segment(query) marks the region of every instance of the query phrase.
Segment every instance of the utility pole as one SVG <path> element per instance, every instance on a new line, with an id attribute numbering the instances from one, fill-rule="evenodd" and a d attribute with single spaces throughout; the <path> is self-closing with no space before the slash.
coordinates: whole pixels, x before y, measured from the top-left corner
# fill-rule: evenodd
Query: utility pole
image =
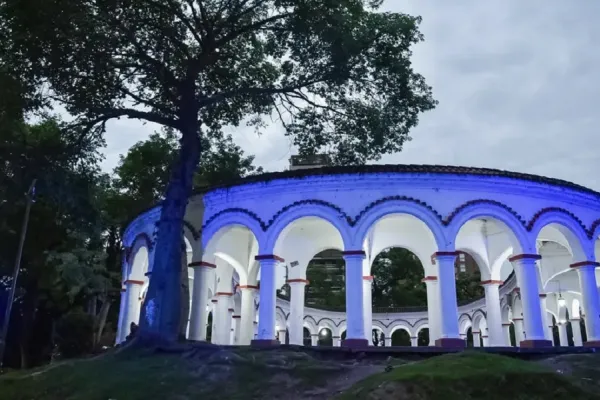
<path id="1" fill-rule="evenodd" d="M 8 297 L 0 339 L 0 373 L 3 369 L 3 364 L 6 342 L 12 307 L 15 295 L 17 281 L 21 263 L 22 253 L 26 236 L 29 219 L 32 203 L 35 202 L 35 189 L 36 179 L 33 180 L 26 195 L 27 200 L 26 204 L 26 208 L 23 220 L 20 239 L 16 256 L 12 278 L 11 286 Z"/>

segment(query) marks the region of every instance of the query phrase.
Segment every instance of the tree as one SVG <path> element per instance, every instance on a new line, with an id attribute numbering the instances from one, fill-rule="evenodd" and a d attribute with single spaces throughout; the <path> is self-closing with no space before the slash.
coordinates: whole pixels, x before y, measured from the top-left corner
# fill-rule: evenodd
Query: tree
<path id="1" fill-rule="evenodd" d="M 406 249 L 402 248 L 391 248 L 381 252 L 375 259 L 372 266 L 373 283 L 372 286 L 372 299 L 374 307 L 427 306 L 427 294 L 425 286 L 422 282 L 424 275 L 423 267 L 420 261 L 413 253 Z"/>
<path id="2" fill-rule="evenodd" d="M 78 303 L 86 301 L 87 289 L 93 286 L 97 263 L 93 261 L 98 254 L 102 254 L 101 221 L 96 202 L 99 177 L 97 166 L 97 147 L 101 142 L 79 142 L 79 131 L 65 129 L 64 124 L 55 119 L 46 119 L 36 124 L 28 125 L 16 113 L 0 124 L 0 192 L 6 201 L 0 209 L 0 240 L 4 244 L 0 249 L 0 282 L 8 282 L 11 274 L 25 206 L 24 194 L 33 178 L 37 178 L 36 202 L 31 211 L 28 237 L 25 243 L 17 289 L 9 330 L 7 359 L 13 365 L 35 365 L 47 359 L 51 345 L 53 321 Z"/>
<path id="3" fill-rule="evenodd" d="M 82 127 L 101 127 L 110 119 L 124 117 L 140 119 L 177 130 L 181 133 L 180 149 L 172 169 L 162 208 L 152 280 L 144 306 L 154 309 L 141 327 L 142 335 L 168 341 L 176 340 L 179 324 L 180 251 L 179 242 L 187 200 L 192 190 L 194 173 L 202 154 L 205 138 L 221 138 L 223 126 L 245 123 L 260 129 L 268 117 L 276 116 L 302 155 L 328 151 L 337 163 L 358 164 L 400 150 L 412 127 L 417 126 L 419 113 L 433 108 L 436 104 L 423 77 L 412 70 L 410 62 L 411 45 L 423 40 L 418 28 L 420 18 L 397 13 L 378 13 L 382 0 L 86 0 L 75 2 L 64 0 L 5 0 L 0 7 L 0 37 L 6 38 L 0 45 L 0 59 L 3 67 L 31 86 L 45 88 L 53 100 L 62 104 Z"/>

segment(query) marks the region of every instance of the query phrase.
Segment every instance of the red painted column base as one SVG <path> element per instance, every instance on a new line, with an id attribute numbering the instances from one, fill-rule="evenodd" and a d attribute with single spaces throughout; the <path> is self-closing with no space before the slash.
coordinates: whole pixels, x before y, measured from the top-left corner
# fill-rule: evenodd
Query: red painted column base
<path id="1" fill-rule="evenodd" d="M 520 347 L 523 348 L 544 348 L 553 347 L 553 342 L 548 340 L 525 340 L 520 342 Z"/>
<path id="2" fill-rule="evenodd" d="M 594 340 L 596 341 L 588 341 L 583 344 L 584 347 L 599 347 L 600 349 L 600 341 L 598 340 Z"/>
<path id="3" fill-rule="evenodd" d="M 346 340 L 342 340 L 341 346 L 345 348 L 356 349 L 363 349 L 368 347 L 369 343 L 367 339 L 344 339 Z"/>
<path id="4" fill-rule="evenodd" d="M 260 348 L 264 348 L 275 347 L 280 345 L 280 342 L 277 340 L 261 339 L 251 340 L 251 347 Z"/>
<path id="5" fill-rule="evenodd" d="M 456 338 L 442 338 L 435 340 L 435 347 L 450 348 L 465 348 L 466 346 L 466 342 L 464 339 Z"/>

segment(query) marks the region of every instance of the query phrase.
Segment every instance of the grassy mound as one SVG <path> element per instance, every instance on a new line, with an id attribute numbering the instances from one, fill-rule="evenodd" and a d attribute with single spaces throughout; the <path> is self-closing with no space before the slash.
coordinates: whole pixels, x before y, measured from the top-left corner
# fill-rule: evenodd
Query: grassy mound
<path id="1" fill-rule="evenodd" d="M 107 354 L 97 358 L 59 363 L 38 370 L 15 372 L 0 377 L 0 400 L 134 400 L 163 399 L 190 400 L 255 399 L 266 400 L 283 398 L 287 400 L 328 399 L 373 399 L 464 400 L 479 399 L 526 400 L 545 399 L 597 399 L 598 388 L 587 384 L 596 382 L 600 368 L 600 358 L 596 355 L 586 358 L 584 367 L 580 358 L 556 359 L 549 363 L 526 362 L 484 353 L 468 353 L 436 357 L 425 361 L 410 363 L 394 360 L 384 363 L 366 360 L 334 361 L 321 360 L 303 352 L 283 349 L 264 351 L 248 349 L 212 349 L 190 346 L 173 354 L 144 350 L 130 350 Z M 570 367 L 572 378 L 566 378 L 562 372 Z M 392 370 L 383 372 L 387 364 Z"/>
<path id="2" fill-rule="evenodd" d="M 598 394 L 585 390 L 568 379 L 537 363 L 522 361 L 506 357 L 482 353 L 466 353 L 446 355 L 420 362 L 395 368 L 391 371 L 374 375 L 358 383 L 337 398 L 341 400 L 362 399 L 384 400 L 391 399 L 446 400 L 495 399 L 510 400 L 525 399 L 529 400 L 542 399 L 599 399 Z"/>

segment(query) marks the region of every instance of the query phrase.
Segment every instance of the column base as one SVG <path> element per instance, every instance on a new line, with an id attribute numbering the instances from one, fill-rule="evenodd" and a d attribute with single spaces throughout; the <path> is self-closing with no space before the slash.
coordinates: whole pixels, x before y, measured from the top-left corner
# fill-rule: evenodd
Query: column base
<path id="1" fill-rule="evenodd" d="M 465 348 L 466 346 L 466 341 L 462 339 L 458 338 L 442 338 L 435 340 L 435 347 L 450 348 Z"/>
<path id="2" fill-rule="evenodd" d="M 600 340 L 594 340 L 592 341 L 587 341 L 582 345 L 585 347 L 596 347 L 600 348 Z"/>
<path id="3" fill-rule="evenodd" d="M 280 342 L 277 340 L 261 339 L 251 340 L 251 347 L 260 348 L 267 348 L 280 346 Z"/>
<path id="4" fill-rule="evenodd" d="M 540 339 L 538 340 L 525 340 L 520 342 L 520 347 L 523 348 L 544 348 L 553 347 L 553 342 L 548 340 Z"/>
<path id="5" fill-rule="evenodd" d="M 346 340 L 342 340 L 341 347 L 353 349 L 363 349 L 368 348 L 370 342 L 366 339 L 344 339 Z"/>

